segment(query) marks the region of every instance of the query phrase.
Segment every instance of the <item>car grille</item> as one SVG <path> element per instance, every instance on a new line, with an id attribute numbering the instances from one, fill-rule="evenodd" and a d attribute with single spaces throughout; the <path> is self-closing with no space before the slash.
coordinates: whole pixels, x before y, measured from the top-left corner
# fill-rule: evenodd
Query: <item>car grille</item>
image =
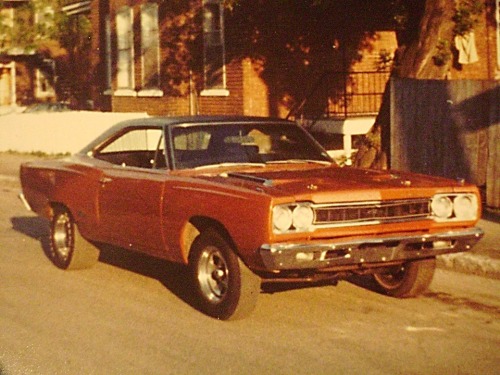
<path id="1" fill-rule="evenodd" d="M 341 204 L 314 205 L 315 217 L 314 225 L 321 226 L 337 226 L 358 224 L 360 225 L 410 221 L 429 218 L 431 214 L 430 209 L 430 199 L 419 199 L 415 200 L 401 200 L 381 202 L 360 202 Z"/>

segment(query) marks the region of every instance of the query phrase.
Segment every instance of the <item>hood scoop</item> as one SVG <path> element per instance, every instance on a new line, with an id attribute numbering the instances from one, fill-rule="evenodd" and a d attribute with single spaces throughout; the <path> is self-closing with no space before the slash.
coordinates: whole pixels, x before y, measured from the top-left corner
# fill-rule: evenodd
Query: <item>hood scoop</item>
<path id="1" fill-rule="evenodd" d="M 231 172 L 229 173 L 225 173 L 221 175 L 224 177 L 229 177 L 236 178 L 261 184 L 264 186 L 269 187 L 273 186 L 273 180 L 251 175 L 240 173 Z"/>

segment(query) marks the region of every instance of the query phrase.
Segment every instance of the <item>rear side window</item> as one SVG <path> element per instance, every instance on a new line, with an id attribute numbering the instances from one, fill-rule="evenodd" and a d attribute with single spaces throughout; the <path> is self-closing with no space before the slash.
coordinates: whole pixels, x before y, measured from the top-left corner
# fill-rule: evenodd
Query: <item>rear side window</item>
<path id="1" fill-rule="evenodd" d="M 162 129 L 135 129 L 124 134 L 116 139 L 99 151 L 100 154 L 105 153 L 121 152 L 140 151 L 153 151 L 157 149 L 162 133 Z"/>
<path id="2" fill-rule="evenodd" d="M 93 155 L 98 159 L 103 160 L 117 165 L 144 168 L 164 168 L 166 164 L 165 159 L 163 136 L 163 129 L 155 128 L 136 128 L 123 133 L 113 140 L 105 145 Z"/>

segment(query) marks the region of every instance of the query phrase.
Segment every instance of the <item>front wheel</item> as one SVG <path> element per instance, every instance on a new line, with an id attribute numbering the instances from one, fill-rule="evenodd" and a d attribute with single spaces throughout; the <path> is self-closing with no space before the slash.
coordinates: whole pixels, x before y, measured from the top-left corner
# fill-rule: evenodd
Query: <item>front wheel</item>
<path id="1" fill-rule="evenodd" d="M 252 312 L 255 307 L 260 290 L 261 281 L 237 256 L 226 240 L 217 232 L 213 230 L 206 230 L 199 235 L 193 243 L 189 259 L 190 270 L 199 309 L 206 314 L 215 318 L 223 320 L 232 320 L 244 318 Z"/>
<path id="2" fill-rule="evenodd" d="M 82 237 L 70 212 L 63 208 L 57 208 L 54 213 L 51 223 L 50 238 L 50 253 L 53 263 L 60 268 L 65 269 L 78 269 L 89 268 L 97 262 L 99 257 L 99 249 Z"/>
<path id="3" fill-rule="evenodd" d="M 384 293 L 391 296 L 401 298 L 415 297 L 425 291 L 429 286 L 432 281 L 436 266 L 436 258 L 427 259 L 408 262 L 400 266 L 396 267 L 374 274 L 373 278 L 380 289 Z"/>

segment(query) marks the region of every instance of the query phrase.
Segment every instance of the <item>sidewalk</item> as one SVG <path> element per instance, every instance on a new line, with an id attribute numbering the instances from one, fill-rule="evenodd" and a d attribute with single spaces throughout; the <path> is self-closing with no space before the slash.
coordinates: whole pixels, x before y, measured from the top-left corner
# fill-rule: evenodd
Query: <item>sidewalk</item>
<path id="1" fill-rule="evenodd" d="M 483 214 L 483 218 L 479 221 L 478 226 L 485 232 L 484 236 L 474 248 L 469 252 L 445 255 L 438 258 L 438 267 L 491 278 L 500 279 L 500 215 L 486 210 Z"/>
<path id="2" fill-rule="evenodd" d="M 500 213 L 494 213 L 489 211 L 485 211 L 481 220 L 479 221 L 478 226 L 484 230 L 485 234 L 481 240 L 471 251 L 464 253 L 451 254 L 438 257 L 438 267 L 465 273 L 478 275 L 491 278 L 500 279 Z M 39 159 L 43 157 L 32 155 L 0 152 L 0 181 L 18 181 L 19 166 L 22 162 Z"/>

